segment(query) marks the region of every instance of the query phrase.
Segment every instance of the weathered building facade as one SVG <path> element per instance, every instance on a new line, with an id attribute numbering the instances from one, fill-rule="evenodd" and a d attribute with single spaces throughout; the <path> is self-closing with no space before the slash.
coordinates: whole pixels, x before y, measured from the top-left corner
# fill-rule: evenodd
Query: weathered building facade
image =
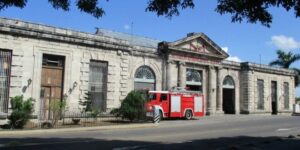
<path id="1" fill-rule="evenodd" d="M 229 113 L 233 114 L 246 113 L 291 113 L 294 100 L 295 91 L 294 84 L 294 71 L 245 62 L 241 63 L 224 61 L 229 55 L 203 33 L 191 33 L 184 38 L 174 42 L 165 42 L 106 30 L 98 29 L 96 34 L 92 34 L 10 19 L 0 18 L 0 117 L 5 119 L 10 111 L 9 98 L 19 95 L 26 97 L 31 97 L 35 99 L 35 114 L 40 118 L 44 117 L 50 101 L 56 99 L 66 99 L 69 110 L 79 110 L 79 101 L 84 99 L 88 91 L 93 101 L 93 106 L 103 112 L 108 112 L 112 109 L 120 106 L 121 102 L 130 90 L 139 89 L 168 90 L 175 86 L 187 87 L 191 90 L 202 92 L 205 96 L 207 114 L 211 115 Z"/>

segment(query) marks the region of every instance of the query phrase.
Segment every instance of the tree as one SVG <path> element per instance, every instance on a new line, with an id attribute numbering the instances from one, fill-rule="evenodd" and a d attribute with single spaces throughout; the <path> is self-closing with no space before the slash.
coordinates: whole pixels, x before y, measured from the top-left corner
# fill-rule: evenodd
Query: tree
<path id="1" fill-rule="evenodd" d="M 300 54 L 294 54 L 291 52 L 286 52 L 282 50 L 277 50 L 276 52 L 278 56 L 278 59 L 275 60 L 271 62 L 270 63 L 271 66 L 278 66 L 284 68 L 289 68 L 291 64 L 295 62 L 300 60 Z"/>
<path id="2" fill-rule="evenodd" d="M 79 103 L 80 106 L 81 104 L 83 111 L 82 109 L 82 113 L 85 112 L 91 112 L 92 110 L 92 105 L 91 94 L 92 93 L 89 92 L 85 93 L 85 95 L 84 100 L 80 100 Z"/>
<path id="3" fill-rule="evenodd" d="M 260 22 L 264 26 L 270 27 L 273 18 L 269 10 L 272 7 L 282 7 L 287 11 L 294 10 L 295 16 L 298 17 L 300 16 L 300 1 L 296 0 L 218 0 L 217 6 L 215 11 L 221 14 L 231 14 L 232 22 L 240 22 L 245 19 L 247 22 L 252 23 Z M 146 11 L 155 12 L 159 16 L 164 16 L 169 17 L 176 16 L 180 14 L 179 9 L 186 9 L 195 7 L 194 0 L 148 0 L 148 6 L 146 6 Z M 76 4 L 77 8 L 81 11 L 92 15 L 97 18 L 99 18 L 103 16 L 105 12 L 98 4 L 101 0 L 76 0 Z M 27 0 L 0 0 L 0 11 L 6 9 L 4 8 L 13 7 L 23 8 L 26 6 Z M 68 12 L 70 6 L 71 0 L 47 0 L 55 9 L 61 9 Z M 104 1 L 110 1 L 106 0 Z"/>
<path id="4" fill-rule="evenodd" d="M 141 120 L 145 119 L 146 114 L 146 110 L 144 105 L 146 101 L 146 97 L 147 91 L 141 90 L 139 91 L 132 91 L 129 93 L 128 94 L 122 102 L 120 108 L 113 109 L 111 112 L 111 114 L 112 114 L 123 119 L 127 119 L 131 121 L 131 122 L 135 120 Z"/>
<path id="5" fill-rule="evenodd" d="M 77 8 L 81 11 L 92 15 L 97 18 L 102 17 L 103 13 L 104 15 L 104 10 L 100 7 L 96 5 L 98 5 L 98 1 L 101 1 L 99 0 L 76 0 L 76 4 Z M 26 6 L 27 2 L 27 0 L 0 0 L 0 11 L 6 9 L 4 8 L 13 7 L 23 8 Z M 61 9 L 65 11 L 69 11 L 71 0 L 48 0 L 48 2 L 52 5 L 54 9 Z M 107 1 L 109 0 L 105 0 Z"/>
<path id="6" fill-rule="evenodd" d="M 295 62 L 300 60 L 300 54 L 295 54 L 291 52 L 286 52 L 281 50 L 277 50 L 276 52 L 278 56 L 279 57 L 275 60 L 271 62 L 270 63 L 271 66 L 278 66 L 284 68 L 290 68 L 290 65 Z M 292 68 L 296 73 L 297 75 L 295 77 L 295 86 L 298 86 L 300 83 L 300 77 L 299 79 L 300 74 L 300 70 L 296 68 Z"/>
<path id="7" fill-rule="evenodd" d="M 63 114 L 67 106 L 66 100 L 62 99 L 64 100 L 56 99 L 54 99 L 50 101 L 49 108 L 49 112 L 51 115 L 51 126 L 49 127 L 53 127 L 58 123 L 58 119 L 59 121 L 61 117 L 63 117 L 65 116 L 62 116 L 62 112 Z"/>

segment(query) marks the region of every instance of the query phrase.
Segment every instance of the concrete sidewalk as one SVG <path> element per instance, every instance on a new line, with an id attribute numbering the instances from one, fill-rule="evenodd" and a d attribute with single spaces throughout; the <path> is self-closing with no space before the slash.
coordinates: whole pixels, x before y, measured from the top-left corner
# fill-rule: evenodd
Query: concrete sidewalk
<path id="1" fill-rule="evenodd" d="M 21 130 L 0 130 L 0 137 L 2 136 L 17 135 L 36 134 L 56 133 L 61 132 L 78 132 L 83 131 L 102 130 L 113 130 L 124 129 L 143 128 L 157 127 L 158 125 L 159 124 L 147 123 L 132 123 L 134 124 L 122 125 L 103 126 L 85 127 L 66 128 L 52 129 L 47 129 Z"/>

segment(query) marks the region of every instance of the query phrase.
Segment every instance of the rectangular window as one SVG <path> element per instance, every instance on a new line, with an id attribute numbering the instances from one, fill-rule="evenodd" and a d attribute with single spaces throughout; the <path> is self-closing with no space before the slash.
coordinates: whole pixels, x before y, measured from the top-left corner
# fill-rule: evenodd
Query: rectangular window
<path id="1" fill-rule="evenodd" d="M 264 81 L 259 79 L 258 81 L 257 79 L 257 109 L 262 110 L 264 109 Z"/>
<path id="2" fill-rule="evenodd" d="M 289 83 L 288 82 L 284 82 L 284 109 L 289 109 Z"/>
<path id="3" fill-rule="evenodd" d="M 7 113 L 8 111 L 9 92 L 10 79 L 11 61 L 12 55 L 11 51 L 4 50 L 0 50 L 0 113 Z"/>
<path id="4" fill-rule="evenodd" d="M 106 110 L 106 101 L 107 81 L 108 63 L 99 61 L 92 60 L 90 61 L 89 84 L 89 90 L 91 98 L 92 103 L 92 107 L 98 109 L 102 112 L 105 112 Z"/>

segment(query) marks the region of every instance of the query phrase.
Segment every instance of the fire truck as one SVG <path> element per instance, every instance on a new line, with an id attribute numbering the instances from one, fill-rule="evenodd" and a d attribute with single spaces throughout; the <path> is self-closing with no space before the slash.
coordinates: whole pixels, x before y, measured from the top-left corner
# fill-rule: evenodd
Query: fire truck
<path id="1" fill-rule="evenodd" d="M 188 120 L 192 119 L 194 117 L 199 117 L 204 116 L 204 95 L 198 92 L 188 91 L 184 89 L 175 89 L 177 90 L 163 91 L 149 91 L 148 94 L 148 101 L 145 105 L 145 106 L 147 110 L 147 116 L 149 117 L 153 116 L 154 107 L 158 108 L 159 109 L 160 119 L 167 118 L 184 118 Z"/>

